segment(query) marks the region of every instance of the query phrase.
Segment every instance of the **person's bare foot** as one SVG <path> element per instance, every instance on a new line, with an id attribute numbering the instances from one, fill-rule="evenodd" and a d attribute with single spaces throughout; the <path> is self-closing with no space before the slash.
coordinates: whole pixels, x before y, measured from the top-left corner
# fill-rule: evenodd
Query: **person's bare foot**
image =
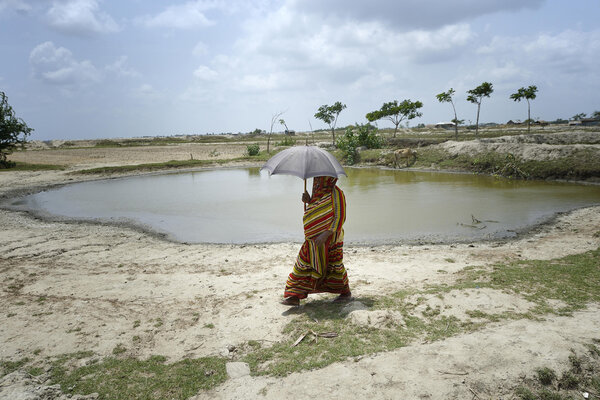
<path id="1" fill-rule="evenodd" d="M 341 294 L 332 301 L 335 303 L 344 303 L 349 302 L 353 300 L 351 293 L 352 292 L 347 292 L 349 293 L 345 293 Z"/>
<path id="2" fill-rule="evenodd" d="M 299 306 L 300 302 L 299 298 L 292 296 L 290 296 L 281 301 L 281 304 L 289 306 Z"/>

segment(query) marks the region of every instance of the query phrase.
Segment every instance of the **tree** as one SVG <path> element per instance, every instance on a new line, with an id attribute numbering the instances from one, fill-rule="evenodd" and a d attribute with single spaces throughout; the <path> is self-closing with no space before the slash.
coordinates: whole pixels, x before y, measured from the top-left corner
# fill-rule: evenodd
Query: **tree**
<path id="1" fill-rule="evenodd" d="M 457 140 L 458 136 L 458 125 L 464 121 L 458 120 L 454 102 L 453 101 L 453 96 L 455 92 L 453 88 L 450 88 L 447 92 L 443 92 L 439 94 L 435 95 L 440 103 L 447 102 L 451 103 L 454 113 L 454 119 L 451 121 L 454 123 L 455 129 L 455 137 Z"/>
<path id="2" fill-rule="evenodd" d="M 578 121 L 586 117 L 586 113 L 581 113 L 577 114 L 572 117 L 571 116 L 571 120 Z"/>
<path id="3" fill-rule="evenodd" d="M 4 92 L 0 92 L 0 167 L 8 167 L 15 164 L 7 161 L 7 157 L 13 150 L 19 146 L 23 146 L 26 142 L 26 138 L 30 135 L 33 129 L 28 127 L 26 123 L 21 118 L 17 118 L 12 108 L 8 103 L 7 97 Z"/>
<path id="4" fill-rule="evenodd" d="M 273 128 L 276 122 L 285 112 L 286 111 L 281 111 L 272 115 L 271 123 L 270 126 L 270 130 L 268 135 L 267 148 L 267 153 L 270 153 L 270 143 L 271 137 L 273 130 Z"/>
<path id="5" fill-rule="evenodd" d="M 535 85 L 531 85 L 527 88 L 523 87 L 519 88 L 517 92 L 510 95 L 510 98 L 514 100 L 520 102 L 523 98 L 527 100 L 528 108 L 528 117 L 527 121 L 528 133 L 530 133 L 530 125 L 531 121 L 530 112 L 530 100 L 536 99 L 536 93 L 538 90 Z"/>
<path id="6" fill-rule="evenodd" d="M 595 111 L 593 112 L 591 117 L 594 119 L 600 119 L 600 111 Z"/>
<path id="7" fill-rule="evenodd" d="M 476 128 L 476 136 L 478 136 L 478 127 L 480 111 L 480 108 L 483 97 L 489 97 L 493 91 L 493 87 L 491 83 L 487 82 L 483 82 L 483 83 L 474 89 L 467 91 L 468 95 L 467 100 L 472 103 L 478 105 L 477 109 Z"/>
<path id="8" fill-rule="evenodd" d="M 287 133 L 289 130 L 284 119 L 279 119 L 279 123 L 283 126 L 285 127 L 285 132 Z"/>
<path id="9" fill-rule="evenodd" d="M 331 106 L 325 105 L 320 106 L 318 110 L 314 115 L 314 117 L 328 124 L 332 132 L 332 142 L 335 147 L 335 128 L 339 114 L 346 108 L 346 105 L 338 101 Z"/>
<path id="10" fill-rule="evenodd" d="M 407 121 L 422 116 L 422 113 L 417 110 L 423 107 L 422 102 L 418 101 L 413 102 L 407 99 L 400 103 L 396 100 L 390 102 L 384 103 L 380 109 L 366 114 L 366 117 L 369 122 L 374 122 L 381 119 L 386 119 L 391 121 L 395 126 L 393 137 L 395 138 L 398 127 L 402 121 L 406 119 Z"/>

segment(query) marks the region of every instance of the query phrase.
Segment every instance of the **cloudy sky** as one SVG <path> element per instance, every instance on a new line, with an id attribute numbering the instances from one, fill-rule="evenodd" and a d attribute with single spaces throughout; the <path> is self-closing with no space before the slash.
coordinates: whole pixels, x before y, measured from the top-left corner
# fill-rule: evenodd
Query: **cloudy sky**
<path id="1" fill-rule="evenodd" d="M 466 101 L 466 91 L 486 81 L 493 83 L 494 93 L 482 103 L 481 122 L 500 122 L 527 117 L 526 103 L 515 103 L 508 97 L 520 87 L 535 84 L 539 87 L 538 97 L 532 104 L 532 117 L 549 120 L 600 110 L 600 0 L 229 0 L 167 1 L 147 0 L 0 0 L 0 90 L 6 93 L 15 111 L 35 130 L 31 138 L 41 140 L 235 132 L 269 129 L 272 115 L 283 110 L 288 127 L 301 131 L 326 127 L 312 116 L 320 105 L 341 101 L 348 106 L 340 115 L 338 126 L 366 121 L 364 115 L 388 101 L 408 99 L 423 101 L 423 117 L 411 121 L 411 125 L 451 120 L 451 105 L 438 103 L 435 95 L 452 87 L 456 90 L 455 99 L 459 118 L 475 122 L 476 106 Z"/>

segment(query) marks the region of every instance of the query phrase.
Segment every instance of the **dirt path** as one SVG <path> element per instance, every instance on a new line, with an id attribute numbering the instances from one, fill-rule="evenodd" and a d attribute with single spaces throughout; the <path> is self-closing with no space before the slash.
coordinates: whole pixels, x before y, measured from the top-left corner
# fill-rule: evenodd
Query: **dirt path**
<path id="1" fill-rule="evenodd" d="M 291 317 L 279 303 L 285 281 L 296 256 L 300 244 L 246 245 L 190 245 L 171 243 L 130 228 L 79 223 L 46 222 L 18 212 L 0 210 L 0 271 L 2 312 L 0 316 L 0 359 L 38 358 L 88 350 L 107 357 L 119 343 L 125 345 L 128 355 L 144 358 L 154 354 L 166 355 L 171 362 L 186 357 L 222 354 L 229 345 L 237 346 L 250 340 L 268 343 L 285 338 L 282 330 Z M 472 390 L 482 395 L 503 393 L 522 374 L 529 374 L 542 363 L 552 366 L 564 361 L 572 348 L 580 349 L 585 341 L 600 335 L 600 312 L 594 304 L 590 308 L 571 317 L 552 317 L 542 321 L 522 320 L 492 324 L 482 331 L 430 344 L 417 344 L 394 351 L 331 365 L 321 370 L 295 373 L 283 379 L 248 376 L 230 380 L 213 391 L 197 398 L 276 398 L 318 395 L 322 398 L 356 397 L 395 398 L 401 392 L 404 398 L 472 398 Z M 600 238 L 593 236 L 600 228 L 600 206 L 573 211 L 515 241 L 448 245 L 345 247 L 345 261 L 355 296 L 377 295 L 451 280 L 452 273 L 474 266 L 515 259 L 549 259 L 599 248 Z M 51 184 L 69 183 L 76 178 L 65 171 L 53 172 L 13 172 L 0 174 L 0 194 Z M 481 290 L 456 301 L 453 311 L 484 307 L 519 307 L 519 300 Z"/>

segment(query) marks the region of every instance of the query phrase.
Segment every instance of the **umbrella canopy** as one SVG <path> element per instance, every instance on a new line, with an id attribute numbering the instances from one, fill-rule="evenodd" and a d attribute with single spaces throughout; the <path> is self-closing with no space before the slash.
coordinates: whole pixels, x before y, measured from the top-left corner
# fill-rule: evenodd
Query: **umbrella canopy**
<path id="1" fill-rule="evenodd" d="M 347 176 L 343 168 L 336 158 L 328 152 L 315 146 L 298 146 L 289 148 L 278 153 L 268 160 L 261 169 L 266 169 L 270 175 L 277 174 L 293 175 L 305 180 L 317 176 L 329 176 L 337 178 L 341 175 Z"/>

